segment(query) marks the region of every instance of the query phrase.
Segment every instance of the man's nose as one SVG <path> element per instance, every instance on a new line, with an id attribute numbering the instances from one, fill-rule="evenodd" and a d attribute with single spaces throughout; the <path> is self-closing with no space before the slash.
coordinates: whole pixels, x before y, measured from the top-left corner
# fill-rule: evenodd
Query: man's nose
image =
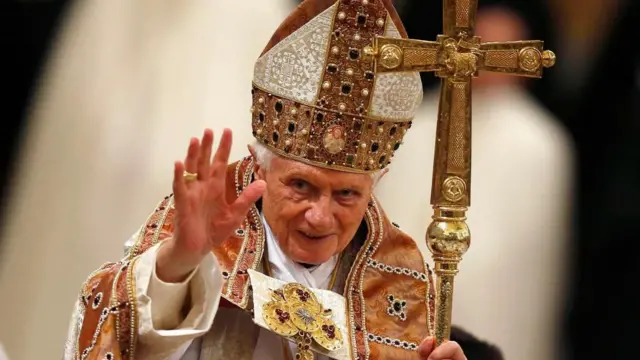
<path id="1" fill-rule="evenodd" d="M 323 231 L 330 230 L 333 224 L 333 217 L 331 211 L 331 207 L 330 200 L 325 197 L 321 197 L 312 204 L 310 208 L 306 211 L 305 216 L 306 221 L 313 227 L 317 230 Z"/>

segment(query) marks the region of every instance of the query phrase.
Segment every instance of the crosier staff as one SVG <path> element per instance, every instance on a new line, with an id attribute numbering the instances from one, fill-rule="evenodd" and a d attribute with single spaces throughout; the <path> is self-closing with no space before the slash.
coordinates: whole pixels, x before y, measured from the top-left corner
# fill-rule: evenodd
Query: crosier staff
<path id="1" fill-rule="evenodd" d="M 375 62 L 376 73 L 413 71 L 432 72 L 441 79 L 441 89 L 435 145 L 431 201 L 434 211 L 426 236 L 427 243 L 435 263 L 436 283 L 436 320 L 435 331 L 436 345 L 446 341 L 450 336 L 454 278 L 458 271 L 458 265 L 470 245 L 470 233 L 466 220 L 466 212 L 470 204 L 471 156 L 471 82 L 481 70 L 531 78 L 541 78 L 543 69 L 555 65 L 555 54 L 549 50 L 543 50 L 543 41 L 481 42 L 480 38 L 474 35 L 475 19 L 478 0 L 443 0 L 444 35 L 439 35 L 436 41 L 376 37 L 372 46 L 365 49 L 365 55 Z"/>

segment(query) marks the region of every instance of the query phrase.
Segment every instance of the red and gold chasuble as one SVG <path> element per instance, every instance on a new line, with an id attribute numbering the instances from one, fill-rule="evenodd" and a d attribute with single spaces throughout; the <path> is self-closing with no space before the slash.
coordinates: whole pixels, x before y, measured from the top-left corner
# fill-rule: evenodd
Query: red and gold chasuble
<path id="1" fill-rule="evenodd" d="M 351 351 L 350 359 L 418 359 L 417 346 L 432 333 L 434 298 L 431 273 L 414 241 L 392 224 L 386 217 L 374 198 L 372 197 L 362 223 L 367 235 L 354 252 L 354 256 L 343 262 L 344 268 L 342 283 L 345 302 L 346 333 L 341 335 Z M 134 268 L 139 256 L 154 245 L 171 237 L 174 227 L 173 196 L 168 196 L 158 205 L 142 228 L 134 245 L 125 259 L 115 263 L 107 263 L 90 275 L 81 290 L 80 301 L 82 316 L 75 346 L 77 359 L 112 359 L 135 360 L 138 323 L 137 319 Z M 258 209 L 255 205 L 249 212 L 241 227 L 213 251 L 221 267 L 224 284 L 219 312 L 225 308 L 241 309 L 253 317 L 252 289 L 249 272 L 263 270 L 261 265 L 265 247 L 265 233 Z M 227 174 L 228 199 L 232 202 L 252 180 L 253 159 L 249 157 L 229 166 Z"/>

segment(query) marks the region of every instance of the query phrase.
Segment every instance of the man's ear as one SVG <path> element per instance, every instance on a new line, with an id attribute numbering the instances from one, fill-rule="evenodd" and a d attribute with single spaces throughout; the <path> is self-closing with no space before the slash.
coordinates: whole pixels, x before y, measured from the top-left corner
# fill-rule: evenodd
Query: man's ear
<path id="1" fill-rule="evenodd" d="M 255 149 L 250 145 L 248 145 L 248 149 L 251 155 L 254 160 L 254 179 L 257 180 L 262 180 L 266 181 L 266 179 L 265 168 L 259 164 L 256 160 L 257 159 Z"/>
<path id="2" fill-rule="evenodd" d="M 379 184 L 381 180 L 389 171 L 389 167 L 384 167 L 386 168 L 382 169 L 380 174 L 375 181 L 373 185 L 373 189 L 374 188 Z"/>

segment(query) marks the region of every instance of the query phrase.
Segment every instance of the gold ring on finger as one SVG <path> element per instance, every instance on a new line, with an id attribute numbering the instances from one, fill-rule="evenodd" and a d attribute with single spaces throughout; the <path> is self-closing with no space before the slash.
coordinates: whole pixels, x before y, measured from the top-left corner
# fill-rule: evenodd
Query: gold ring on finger
<path id="1" fill-rule="evenodd" d="M 183 172 L 183 176 L 185 180 L 185 181 L 189 182 L 193 181 L 197 179 L 198 175 L 197 173 L 192 173 L 185 171 Z"/>

